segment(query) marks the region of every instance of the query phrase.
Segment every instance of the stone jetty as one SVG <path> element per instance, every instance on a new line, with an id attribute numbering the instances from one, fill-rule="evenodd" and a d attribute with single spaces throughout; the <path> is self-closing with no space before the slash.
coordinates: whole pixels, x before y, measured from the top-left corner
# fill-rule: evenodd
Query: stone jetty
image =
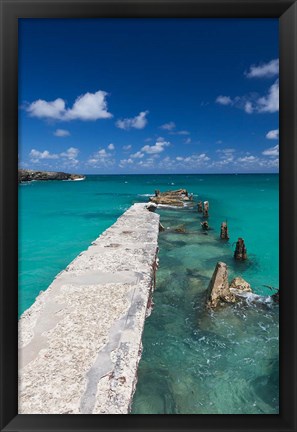
<path id="1" fill-rule="evenodd" d="M 180 189 L 178 190 L 174 190 L 170 191 L 160 192 L 160 190 L 156 190 L 155 192 L 155 196 L 151 197 L 150 198 L 150 202 L 157 204 L 167 205 L 172 206 L 183 207 L 185 202 L 191 201 L 192 199 L 192 195 L 189 196 L 188 190 L 184 189 Z"/>
<path id="2" fill-rule="evenodd" d="M 130 412 L 131 404 L 137 380 L 137 370 L 142 350 L 141 340 L 145 319 L 150 313 L 157 266 L 159 215 L 149 211 L 144 204 L 134 204 L 108 229 L 58 275 L 46 291 L 40 293 L 35 302 L 19 319 L 19 414 L 126 414 Z"/>
<path id="3" fill-rule="evenodd" d="M 51 180 L 82 180 L 86 179 L 84 175 L 76 174 L 71 174 L 62 172 L 42 171 L 27 170 L 23 169 L 19 169 L 18 172 L 18 179 L 19 183 L 24 182 L 26 182 L 36 180 L 48 181 Z"/>

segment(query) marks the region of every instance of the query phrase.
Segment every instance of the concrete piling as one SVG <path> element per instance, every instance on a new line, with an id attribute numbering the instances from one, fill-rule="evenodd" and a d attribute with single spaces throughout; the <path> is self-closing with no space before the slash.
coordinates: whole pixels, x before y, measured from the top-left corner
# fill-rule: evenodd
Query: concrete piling
<path id="1" fill-rule="evenodd" d="M 229 238 L 227 222 L 222 222 L 221 225 L 220 237 L 221 239 L 228 240 Z"/>
<path id="2" fill-rule="evenodd" d="M 202 223 L 201 221 L 201 226 L 203 230 L 209 230 L 209 225 L 207 221 L 203 221 Z"/>
<path id="3" fill-rule="evenodd" d="M 204 217 L 208 217 L 209 215 L 209 203 L 208 201 L 204 201 L 203 214 Z"/>
<path id="4" fill-rule="evenodd" d="M 247 250 L 243 238 L 238 238 L 238 240 L 236 243 L 236 247 L 234 253 L 234 258 L 237 260 L 246 260 L 247 258 Z"/>

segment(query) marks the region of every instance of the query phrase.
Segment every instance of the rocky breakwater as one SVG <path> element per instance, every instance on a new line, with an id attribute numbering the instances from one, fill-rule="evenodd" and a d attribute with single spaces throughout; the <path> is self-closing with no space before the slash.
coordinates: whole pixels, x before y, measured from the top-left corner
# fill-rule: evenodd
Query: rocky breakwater
<path id="1" fill-rule="evenodd" d="M 172 206 L 183 207 L 186 202 L 192 201 L 192 195 L 189 195 L 188 191 L 185 189 L 181 189 L 177 190 L 161 192 L 158 190 L 155 191 L 155 196 L 149 198 L 151 202 L 159 205 L 159 204 L 168 206 Z"/>
<path id="2" fill-rule="evenodd" d="M 78 174 L 73 174 L 62 172 L 40 171 L 20 169 L 18 171 L 18 179 L 19 183 L 24 182 L 26 182 L 36 180 L 46 181 L 53 180 L 74 180 L 72 181 L 80 180 L 84 180 L 86 176 Z"/>

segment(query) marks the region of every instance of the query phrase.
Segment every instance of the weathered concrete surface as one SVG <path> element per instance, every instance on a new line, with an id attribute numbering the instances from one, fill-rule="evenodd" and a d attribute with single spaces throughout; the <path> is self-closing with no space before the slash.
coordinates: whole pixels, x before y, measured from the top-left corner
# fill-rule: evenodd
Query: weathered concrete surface
<path id="1" fill-rule="evenodd" d="M 135 204 L 127 211 L 84 252 L 79 255 L 67 268 L 58 275 L 48 289 L 37 297 L 36 301 L 21 317 L 19 323 L 19 413 L 76 414 L 121 414 L 128 413 L 137 381 L 137 369 L 141 354 L 141 339 L 145 318 L 149 311 L 157 262 L 157 255 L 159 224 L 159 215 L 148 211 L 144 204 Z"/>

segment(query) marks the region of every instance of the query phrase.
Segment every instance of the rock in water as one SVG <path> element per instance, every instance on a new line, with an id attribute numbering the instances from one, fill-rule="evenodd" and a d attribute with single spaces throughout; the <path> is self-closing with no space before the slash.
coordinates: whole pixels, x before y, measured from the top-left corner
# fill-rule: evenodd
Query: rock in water
<path id="1" fill-rule="evenodd" d="M 235 277 L 229 286 L 228 279 L 228 274 L 227 265 L 222 262 L 218 262 L 209 285 L 208 290 L 207 307 L 211 308 L 215 308 L 223 303 L 234 303 L 240 300 L 243 293 L 252 293 L 252 290 L 250 284 L 240 277 Z"/>
<path id="2" fill-rule="evenodd" d="M 231 281 L 230 288 L 231 288 L 239 290 L 243 292 L 252 292 L 252 290 L 250 284 L 240 277 L 236 277 Z"/>
<path id="3" fill-rule="evenodd" d="M 222 262 L 218 262 L 215 269 L 211 280 L 208 287 L 208 291 L 207 308 L 215 308 L 223 302 L 235 302 L 235 296 L 230 292 L 228 280 L 228 274 L 227 265 Z"/>
<path id="4" fill-rule="evenodd" d="M 149 211 L 154 212 L 155 212 L 155 211 L 157 208 L 158 207 L 157 204 L 151 202 L 147 204 L 146 207 Z"/>

